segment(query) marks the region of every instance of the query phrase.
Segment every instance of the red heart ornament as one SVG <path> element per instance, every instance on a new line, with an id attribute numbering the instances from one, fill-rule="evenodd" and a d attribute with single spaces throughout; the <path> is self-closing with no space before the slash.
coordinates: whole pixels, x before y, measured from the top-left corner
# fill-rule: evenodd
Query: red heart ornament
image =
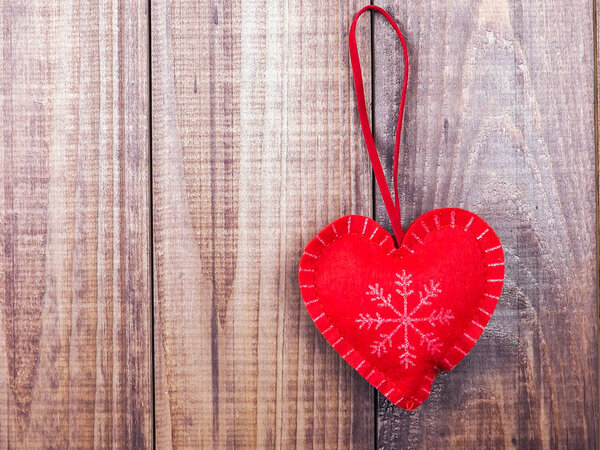
<path id="1" fill-rule="evenodd" d="M 408 229 L 399 248 L 395 247 L 391 235 L 372 219 L 354 215 L 342 217 L 321 230 L 307 245 L 299 264 L 299 284 L 306 307 L 316 326 L 336 351 L 370 383 L 396 405 L 409 410 L 414 409 L 427 399 L 436 373 L 451 369 L 461 361 L 477 341 L 493 312 L 501 293 L 504 275 L 504 258 L 501 243 L 491 227 L 475 214 L 461 209 L 445 208 L 431 211 L 418 218 Z"/>

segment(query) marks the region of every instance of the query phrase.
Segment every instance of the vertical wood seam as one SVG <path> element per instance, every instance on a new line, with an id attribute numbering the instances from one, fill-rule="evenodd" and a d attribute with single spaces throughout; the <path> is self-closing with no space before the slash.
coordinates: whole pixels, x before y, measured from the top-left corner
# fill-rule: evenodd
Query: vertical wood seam
<path id="1" fill-rule="evenodd" d="M 593 40 L 593 63 L 594 67 L 593 74 L 594 118 L 594 137 L 595 159 L 595 185 L 596 207 L 596 272 L 597 280 L 600 280 L 600 172 L 599 157 L 598 100 L 599 102 L 598 93 L 598 33 L 597 0 L 592 0 L 592 18 Z M 597 348 L 600 349 L 600 334 L 598 334 L 600 327 L 600 289 L 597 289 L 596 295 L 597 343 Z M 596 435 L 596 447 L 600 447 L 600 436 Z M 597 378 L 598 392 L 600 392 L 600 376 Z M 600 416 L 599 414 L 597 424 L 600 430 Z M 598 358 L 597 364 L 600 370 L 600 358 Z"/>
<path id="2" fill-rule="evenodd" d="M 156 387 L 155 383 L 156 379 L 155 368 L 155 323 L 154 312 L 155 308 L 154 279 L 155 274 L 154 265 L 154 208 L 153 189 L 154 185 L 153 180 L 153 136 L 152 131 L 153 127 L 152 108 L 152 88 L 153 84 L 152 73 L 152 33 L 151 10 L 151 0 L 147 0 L 147 45 L 148 49 L 147 53 L 148 99 L 147 105 L 148 127 L 148 199 L 149 205 L 148 209 L 149 223 L 148 227 L 149 255 L 148 259 L 149 263 L 149 294 L 150 300 L 149 304 L 150 332 L 150 358 L 151 366 L 150 370 L 151 378 L 151 425 L 152 429 L 151 436 L 151 448 L 156 450 Z"/>
<path id="3" fill-rule="evenodd" d="M 369 24 L 370 30 L 369 34 L 370 38 L 370 73 L 371 95 L 371 106 L 370 110 L 372 127 L 371 125 L 373 139 L 375 139 L 375 129 L 374 125 L 375 121 L 375 86 L 374 75 L 375 71 L 374 50 L 374 12 L 371 10 L 369 18 Z M 378 399 L 378 391 L 373 388 L 373 412 L 374 416 L 373 429 L 373 448 L 377 450 L 379 446 L 378 425 L 378 414 L 379 410 Z M 372 167 L 370 171 L 371 177 L 371 210 L 372 217 L 376 217 L 376 208 L 377 204 L 376 199 L 375 179 Z M 371 0 L 369 3 L 373 5 L 375 1 Z M 354 99 L 347 99 L 351 102 L 354 103 Z M 360 147 L 363 148 L 362 141 Z M 351 109 L 355 109 L 354 105 Z"/>

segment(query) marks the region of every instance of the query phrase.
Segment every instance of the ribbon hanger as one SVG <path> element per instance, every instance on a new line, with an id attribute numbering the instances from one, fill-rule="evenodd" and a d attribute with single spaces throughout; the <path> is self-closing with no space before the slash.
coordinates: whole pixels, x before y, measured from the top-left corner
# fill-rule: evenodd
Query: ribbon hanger
<path id="1" fill-rule="evenodd" d="M 352 22 L 349 34 L 349 49 L 359 115 L 363 136 L 373 168 L 375 177 L 381 193 L 393 230 L 397 246 L 401 244 L 404 234 L 401 223 L 401 217 L 398 187 L 398 172 L 399 154 L 402 126 L 408 82 L 408 75 L 409 65 L 407 48 L 404 37 L 394 19 L 383 9 L 374 5 L 367 5 L 358 12 Z M 391 195 L 375 144 L 369 121 L 365 100 L 361 67 L 356 41 L 356 35 L 355 31 L 357 22 L 361 15 L 368 10 L 372 10 L 382 14 L 391 25 L 399 38 L 403 49 L 404 59 L 404 76 L 395 139 L 393 170 L 394 200 Z"/>

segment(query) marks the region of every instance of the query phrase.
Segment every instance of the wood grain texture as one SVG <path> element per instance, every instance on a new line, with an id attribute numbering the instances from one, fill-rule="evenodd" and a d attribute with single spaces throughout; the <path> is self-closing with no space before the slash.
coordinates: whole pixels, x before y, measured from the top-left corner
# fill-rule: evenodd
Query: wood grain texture
<path id="1" fill-rule="evenodd" d="M 404 412 L 379 398 L 379 448 L 595 448 L 598 429 L 596 216 L 594 146 L 594 96 L 592 2 L 521 0 L 463 0 L 452 2 L 410 2 L 386 0 L 380 3 L 394 15 L 407 36 L 412 60 L 400 179 L 405 227 L 420 214 L 442 205 L 468 208 L 481 216 L 493 226 L 504 245 L 507 271 L 503 297 L 479 343 L 455 370 L 437 377 L 430 399 L 415 412 Z M 385 151 L 387 168 L 391 166 L 392 145 L 400 88 L 401 65 L 395 35 L 378 17 L 374 26 L 375 126 L 378 144 Z M 386 213 L 380 202 L 376 208 L 380 221 Z"/>
<path id="2" fill-rule="evenodd" d="M 328 346 L 308 316 L 300 297 L 296 271 L 302 250 L 311 237 L 333 219 L 350 212 L 368 214 L 371 210 L 371 178 L 353 105 L 346 32 L 359 3 L 329 1 L 316 6 L 299 2 L 229 2 L 159 0 L 152 2 L 152 93 L 154 225 L 155 259 L 156 439 L 158 448 L 185 447 L 250 448 L 372 448 L 374 441 L 373 390 Z M 369 67 L 369 26 L 366 22 L 361 37 L 364 62 Z"/>
<path id="3" fill-rule="evenodd" d="M 0 2 L 0 106 L 0 448 L 105 448 L 109 447 L 144 448 L 152 447 L 152 418 L 149 261 L 148 96 L 147 10 L 145 2 L 134 0 L 79 2 L 9 0 Z"/>

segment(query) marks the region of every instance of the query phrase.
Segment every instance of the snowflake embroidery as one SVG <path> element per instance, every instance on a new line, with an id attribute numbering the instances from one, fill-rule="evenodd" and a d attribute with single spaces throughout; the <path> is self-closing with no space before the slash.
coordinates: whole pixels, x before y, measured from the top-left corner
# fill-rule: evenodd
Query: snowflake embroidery
<path id="1" fill-rule="evenodd" d="M 403 298 L 403 307 L 398 307 L 392 303 L 392 294 L 386 294 L 379 284 L 369 285 L 369 289 L 366 293 L 372 302 L 377 302 L 377 306 L 393 314 L 393 317 L 382 317 L 378 311 L 374 315 L 361 313 L 356 321 L 359 325 L 359 329 L 369 330 L 373 327 L 376 331 L 386 324 L 393 324 L 394 328 L 388 333 L 380 333 L 380 340 L 376 340 L 371 346 L 371 353 L 380 356 L 393 346 L 394 337 L 400 332 L 403 336 L 403 341 L 397 348 L 401 351 L 400 362 L 406 370 L 409 366 L 414 366 L 416 357 L 414 352 L 415 347 L 411 341 L 410 335 L 416 335 L 420 340 L 420 345 L 425 347 L 430 354 L 434 355 L 440 352 L 441 344 L 438 338 L 431 332 L 427 332 L 422 329 L 422 324 L 427 323 L 434 327 L 439 324 L 447 324 L 453 317 L 451 311 L 444 309 L 434 310 L 427 315 L 418 314 L 423 306 L 431 305 L 431 299 L 436 298 L 441 292 L 440 283 L 430 280 L 419 293 L 419 302 L 415 307 L 409 308 L 409 299 L 414 292 L 410 287 L 412 283 L 411 276 L 404 270 L 396 275 L 397 279 L 395 283 L 398 287 L 395 292 Z"/>

